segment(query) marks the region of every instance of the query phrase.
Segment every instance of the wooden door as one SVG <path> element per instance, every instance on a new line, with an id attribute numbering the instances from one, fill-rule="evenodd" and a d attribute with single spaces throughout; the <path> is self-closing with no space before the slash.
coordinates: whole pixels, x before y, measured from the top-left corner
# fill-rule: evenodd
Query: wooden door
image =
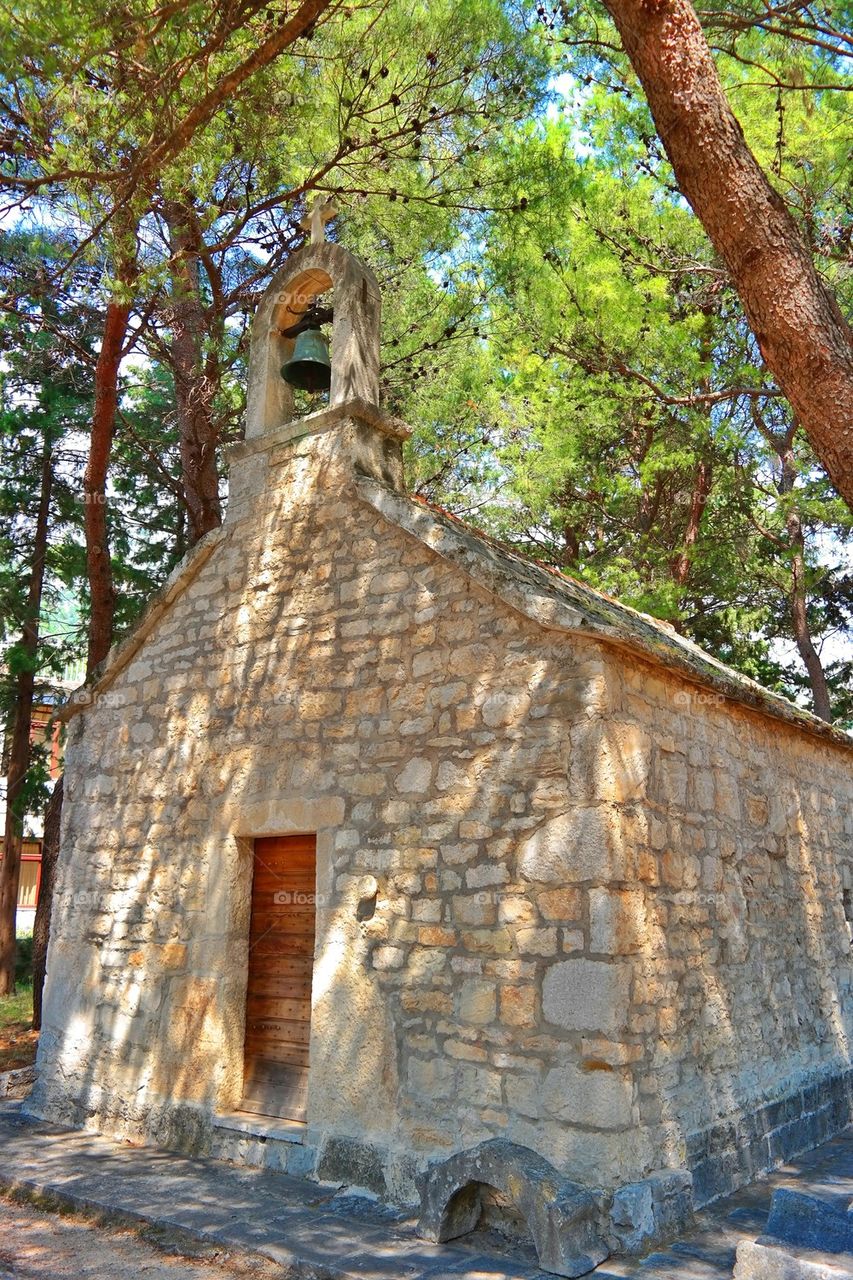
<path id="1" fill-rule="evenodd" d="M 313 834 L 255 840 L 247 1000 L 243 1097 L 240 1107 L 246 1111 L 304 1121 L 306 1117 L 312 974 L 315 934 L 316 840 Z"/>

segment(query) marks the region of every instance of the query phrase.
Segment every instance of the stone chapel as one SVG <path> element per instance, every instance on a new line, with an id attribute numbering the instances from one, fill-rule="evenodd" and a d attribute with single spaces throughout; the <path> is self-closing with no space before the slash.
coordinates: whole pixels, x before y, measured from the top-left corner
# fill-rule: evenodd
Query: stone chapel
<path id="1" fill-rule="evenodd" d="M 422 1206 L 425 1234 L 444 1239 L 475 1223 L 482 1187 L 522 1200 L 545 1267 L 577 1275 L 613 1250 L 638 1250 L 677 1227 L 691 1210 L 844 1127 L 853 1117 L 851 919 L 853 915 L 853 740 L 726 667 L 661 623 L 518 555 L 405 492 L 401 453 L 409 429 L 379 406 L 379 294 L 373 274 L 339 244 L 315 243 L 296 254 L 271 283 L 254 317 L 245 440 L 231 451 L 228 515 L 180 564 L 138 625 L 69 705 L 62 841 L 32 1113 L 55 1122 L 349 1184 L 397 1205 Z M 280 374 L 298 320 L 317 297 L 333 310 L 328 407 L 295 420 L 292 393 Z"/>

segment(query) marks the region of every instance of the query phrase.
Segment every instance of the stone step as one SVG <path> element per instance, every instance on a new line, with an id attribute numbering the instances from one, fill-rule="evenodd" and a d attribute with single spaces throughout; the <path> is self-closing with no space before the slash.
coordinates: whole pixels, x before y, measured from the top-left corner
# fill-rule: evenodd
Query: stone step
<path id="1" fill-rule="evenodd" d="M 234 1111 L 217 1115 L 214 1120 L 210 1156 L 240 1166 L 287 1173 L 300 1178 L 312 1172 L 316 1163 L 317 1149 L 305 1142 L 306 1125 L 300 1122 Z"/>

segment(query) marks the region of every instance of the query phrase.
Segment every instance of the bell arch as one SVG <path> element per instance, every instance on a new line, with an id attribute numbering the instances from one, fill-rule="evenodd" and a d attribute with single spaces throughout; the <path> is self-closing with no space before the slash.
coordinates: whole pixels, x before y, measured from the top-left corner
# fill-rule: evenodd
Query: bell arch
<path id="1" fill-rule="evenodd" d="M 354 400 L 379 407 L 379 351 L 381 300 L 377 281 L 369 269 L 341 245 L 325 242 L 302 247 L 273 278 L 259 302 L 252 327 L 247 395 L 246 438 L 255 438 L 293 419 L 294 412 L 293 389 L 281 378 L 280 367 L 292 352 L 294 343 L 281 332 L 296 323 L 315 299 L 331 290 L 332 321 L 330 407 Z"/>

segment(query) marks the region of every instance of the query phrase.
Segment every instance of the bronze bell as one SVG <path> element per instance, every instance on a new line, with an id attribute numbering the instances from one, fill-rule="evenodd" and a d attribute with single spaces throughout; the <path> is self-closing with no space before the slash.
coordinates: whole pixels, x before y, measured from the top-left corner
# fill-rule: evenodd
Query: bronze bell
<path id="1" fill-rule="evenodd" d="M 300 321 L 283 332 L 285 336 L 295 338 L 295 345 L 291 357 L 281 366 L 281 377 L 295 388 L 311 392 L 329 389 L 331 381 L 331 366 L 327 339 L 318 326 L 331 318 L 331 311 L 313 305 L 303 316 Z"/>

